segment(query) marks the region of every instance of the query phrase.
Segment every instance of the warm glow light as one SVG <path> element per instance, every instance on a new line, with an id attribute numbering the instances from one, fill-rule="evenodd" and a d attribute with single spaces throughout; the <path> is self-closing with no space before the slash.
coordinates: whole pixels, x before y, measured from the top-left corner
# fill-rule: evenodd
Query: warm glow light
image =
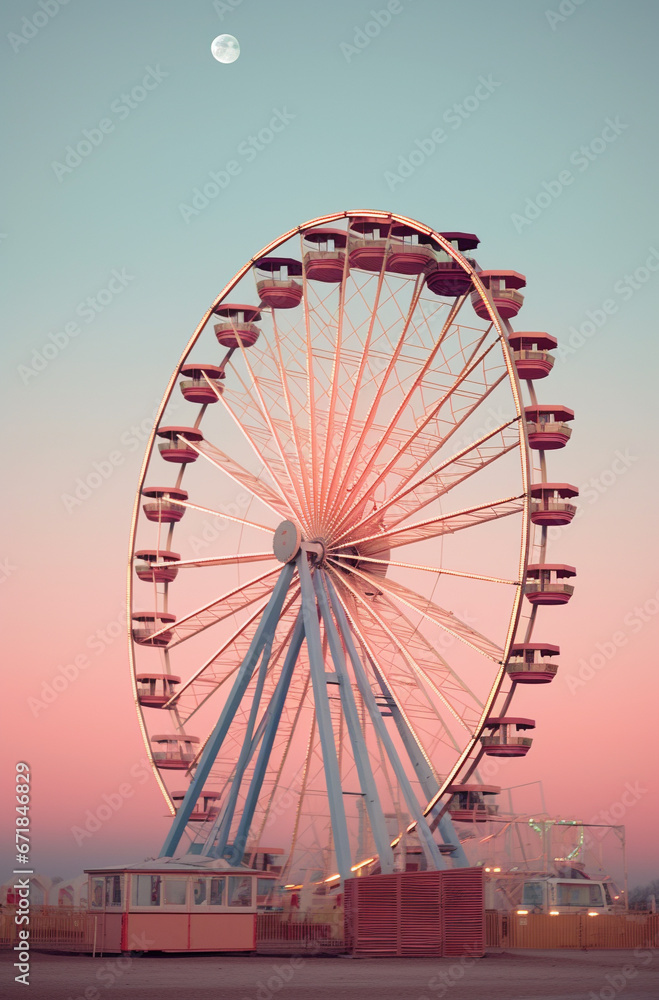
<path id="1" fill-rule="evenodd" d="M 520 909 L 516 911 L 518 915 L 527 915 L 529 911 L 525 909 Z"/>
<path id="2" fill-rule="evenodd" d="M 284 889 L 292 889 L 290 890 L 297 889 L 301 889 L 302 885 L 289 884 L 284 886 Z"/>
<path id="3" fill-rule="evenodd" d="M 549 911 L 549 915 L 559 915 L 559 911 L 554 910 L 550 910 L 552 911 Z"/>
<path id="4" fill-rule="evenodd" d="M 500 867 L 496 867 L 491 870 L 494 872 L 501 872 L 501 868 Z"/>
<path id="5" fill-rule="evenodd" d="M 326 883 L 327 883 L 340 879 L 341 875 L 337 874 L 323 880 L 325 884 Z"/>
<path id="6" fill-rule="evenodd" d="M 351 867 L 351 871 L 355 871 L 359 870 L 363 867 L 375 861 L 375 858 L 370 858 L 355 865 Z"/>
<path id="7" fill-rule="evenodd" d="M 588 914 L 588 916 L 596 916 L 600 914 L 596 911 L 589 911 Z"/>

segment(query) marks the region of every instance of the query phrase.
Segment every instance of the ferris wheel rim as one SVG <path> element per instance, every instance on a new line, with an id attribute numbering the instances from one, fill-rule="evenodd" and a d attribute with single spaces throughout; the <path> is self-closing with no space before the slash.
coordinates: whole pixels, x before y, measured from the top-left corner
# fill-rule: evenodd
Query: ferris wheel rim
<path id="1" fill-rule="evenodd" d="M 139 477 L 131 524 L 127 578 L 127 622 L 130 669 L 137 714 L 149 760 L 161 790 L 173 815 L 174 805 L 153 759 L 148 730 L 137 694 L 135 652 L 132 635 L 133 587 L 133 560 L 141 497 L 158 430 L 180 374 L 192 350 L 216 309 L 257 262 L 296 235 L 345 219 L 374 218 L 411 226 L 432 238 L 466 270 L 464 262 L 448 241 L 437 231 L 403 215 L 355 209 L 314 218 L 292 229 L 268 244 L 239 270 L 215 299 L 186 345 L 163 395 L 147 445 Z M 470 279 L 485 303 L 502 349 L 508 377 L 507 383 L 511 388 L 519 426 L 519 451 L 521 460 L 523 509 L 518 581 L 507 581 L 517 588 L 513 604 L 500 666 L 476 731 L 435 798 L 441 797 L 462 771 L 463 765 L 478 742 L 505 677 L 505 667 L 518 626 L 522 604 L 524 578 L 529 559 L 530 522 L 529 517 L 531 483 L 529 449 L 520 384 L 507 341 L 510 325 L 500 317 L 476 271 L 470 268 Z M 195 507 L 192 503 L 185 502 L 185 506 Z"/>

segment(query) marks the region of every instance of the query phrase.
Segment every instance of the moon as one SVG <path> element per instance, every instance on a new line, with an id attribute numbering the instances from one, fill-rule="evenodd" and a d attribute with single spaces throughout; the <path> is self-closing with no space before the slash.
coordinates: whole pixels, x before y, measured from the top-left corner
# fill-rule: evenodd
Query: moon
<path id="1" fill-rule="evenodd" d="M 230 64 L 237 60 L 240 54 L 240 47 L 239 43 L 235 37 L 229 34 L 222 34 L 214 39 L 211 45 L 211 51 L 214 58 L 219 62 L 226 64 Z"/>

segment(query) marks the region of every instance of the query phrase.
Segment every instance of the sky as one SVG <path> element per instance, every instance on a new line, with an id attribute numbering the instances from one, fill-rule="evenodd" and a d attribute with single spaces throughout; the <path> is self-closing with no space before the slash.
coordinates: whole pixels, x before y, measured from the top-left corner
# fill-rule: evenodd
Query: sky
<path id="1" fill-rule="evenodd" d="M 260 248 L 299 223 L 328 212 L 364 208 L 399 212 L 440 230 L 478 233 L 480 266 L 514 269 L 528 276 L 522 328 L 555 334 L 560 344 L 547 398 L 576 410 L 572 442 L 551 461 L 554 478 L 581 486 L 578 517 L 552 540 L 552 560 L 577 566 L 575 597 L 556 613 L 553 641 L 561 645 L 561 669 L 554 683 L 534 691 L 535 743 L 527 759 L 506 765 L 506 785 L 540 781 L 552 815 L 625 824 L 631 885 L 657 877 L 656 680 L 659 582 L 655 536 L 657 345 L 654 308 L 659 284 L 659 215 L 657 207 L 656 3 L 528 0 L 450 4 L 433 0 L 313 3 L 295 0 L 21 2 L 9 0 L 0 10 L 4 88 L 1 241 L 4 276 L 1 394 L 5 424 L 4 526 L 0 565 L 4 646 L 3 796 L 10 801 L 15 761 L 29 762 L 32 774 L 32 858 L 35 869 L 68 877 L 93 864 L 126 862 L 156 853 L 169 823 L 157 785 L 143 768 L 144 751 L 132 704 L 124 625 L 125 569 L 131 513 L 143 451 L 160 398 L 186 341 L 223 285 Z M 224 31 L 238 37 L 242 51 L 237 63 L 222 66 L 211 58 L 210 41 Z M 12 867 L 13 813 L 4 810 L 3 869 Z M 109 803 L 108 819 L 88 820 Z"/>

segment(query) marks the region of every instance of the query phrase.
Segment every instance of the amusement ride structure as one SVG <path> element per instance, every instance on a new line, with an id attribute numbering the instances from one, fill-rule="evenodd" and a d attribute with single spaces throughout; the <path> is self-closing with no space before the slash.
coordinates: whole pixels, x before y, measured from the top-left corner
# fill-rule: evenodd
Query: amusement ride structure
<path id="1" fill-rule="evenodd" d="M 142 466 L 131 531 L 128 588 L 131 668 L 137 714 L 153 770 L 173 818 L 161 855 L 197 854 L 237 865 L 277 855 L 280 883 L 339 882 L 354 872 L 389 872 L 406 868 L 411 851 L 424 869 L 468 866 L 469 862 L 455 824 L 474 821 L 497 787 L 483 784 L 480 759 L 525 756 L 535 721 L 513 713 L 519 689 L 552 681 L 559 649 L 551 640 L 551 609 L 536 639 L 538 609 L 570 600 L 574 567 L 547 562 L 547 530 L 572 520 L 576 487 L 549 479 L 545 454 L 568 443 L 572 410 L 536 399 L 535 383 L 550 374 L 556 338 L 544 332 L 513 331 L 511 324 L 523 303 L 524 276 L 511 270 L 481 270 L 475 259 L 479 241 L 472 233 L 440 232 L 394 213 L 355 211 L 319 217 L 284 234 L 257 254 L 226 284 L 185 347 L 167 386 Z"/>

